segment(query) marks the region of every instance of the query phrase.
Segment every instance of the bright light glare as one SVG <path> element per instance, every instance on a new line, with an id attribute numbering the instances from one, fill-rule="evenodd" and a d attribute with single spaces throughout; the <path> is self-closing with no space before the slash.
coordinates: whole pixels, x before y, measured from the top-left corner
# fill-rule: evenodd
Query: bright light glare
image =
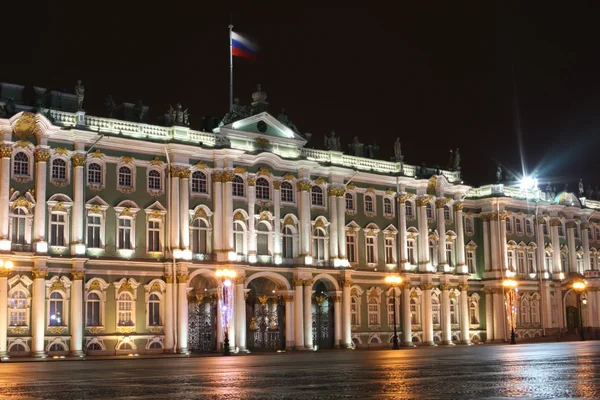
<path id="1" fill-rule="evenodd" d="M 573 289 L 578 290 L 584 290 L 586 286 L 587 285 L 583 282 L 579 281 L 573 283 Z"/>
<path id="2" fill-rule="evenodd" d="M 402 283 L 402 277 L 395 275 L 390 275 L 385 278 L 385 282 L 391 285 L 397 285 Z"/>
<path id="3" fill-rule="evenodd" d="M 516 280 L 508 279 L 503 281 L 503 286 L 511 288 L 516 288 L 517 284 Z"/>
<path id="4" fill-rule="evenodd" d="M 230 287 L 232 283 L 231 280 L 228 279 L 223 282 L 224 286 L 229 287 Z"/>
<path id="5" fill-rule="evenodd" d="M 520 183 L 520 187 L 522 190 L 535 189 L 538 185 L 538 180 L 530 176 L 526 176 L 521 179 Z"/>

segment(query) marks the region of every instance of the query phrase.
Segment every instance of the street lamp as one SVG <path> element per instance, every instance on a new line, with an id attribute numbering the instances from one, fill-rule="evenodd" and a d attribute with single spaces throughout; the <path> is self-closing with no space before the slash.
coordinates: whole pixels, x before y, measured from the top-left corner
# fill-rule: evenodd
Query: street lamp
<path id="1" fill-rule="evenodd" d="M 572 286 L 576 292 L 578 296 L 579 304 L 579 309 L 580 331 L 580 336 L 582 341 L 585 341 L 584 334 L 584 327 L 582 315 L 583 315 L 582 310 L 583 305 L 587 303 L 587 300 L 582 299 L 582 295 L 585 291 L 587 285 L 585 281 L 575 281 Z"/>
<path id="2" fill-rule="evenodd" d="M 231 279 L 235 278 L 236 274 L 235 270 L 223 269 L 218 269 L 215 273 L 216 277 L 222 280 L 222 285 L 220 289 L 222 299 L 222 303 L 220 311 L 222 315 L 222 322 L 224 330 L 224 348 L 223 355 L 228 356 L 230 355 L 228 332 L 229 324 L 229 319 L 230 319 L 233 301 L 232 291 L 230 289 L 232 283 Z"/>
<path id="3" fill-rule="evenodd" d="M 393 349 L 395 350 L 399 349 L 399 342 L 397 333 L 396 304 L 396 294 L 394 289 L 393 300 L 393 323 L 394 327 L 393 344 Z M 402 277 L 395 275 L 390 275 L 385 278 L 385 282 L 393 288 L 398 286 L 403 282 Z"/>
<path id="4" fill-rule="evenodd" d="M 1 271 L 5 273 L 8 275 L 13 268 L 13 262 L 9 260 L 5 262 L 2 260 L 0 260 L 0 269 L 4 271 Z"/>
<path id="5" fill-rule="evenodd" d="M 505 289 L 506 299 L 506 305 L 508 309 L 509 315 L 508 317 L 511 329 L 511 339 L 510 344 L 516 344 L 515 325 L 517 309 L 516 305 L 518 293 L 517 282 L 511 279 L 507 279 L 503 281 L 503 285 Z"/>

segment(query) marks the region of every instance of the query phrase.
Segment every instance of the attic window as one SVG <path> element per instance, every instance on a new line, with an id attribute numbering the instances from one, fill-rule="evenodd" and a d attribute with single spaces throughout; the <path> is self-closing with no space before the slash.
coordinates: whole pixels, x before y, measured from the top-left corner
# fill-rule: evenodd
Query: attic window
<path id="1" fill-rule="evenodd" d="M 257 123 L 257 127 L 258 131 L 262 133 L 266 132 L 268 127 L 266 123 L 262 120 Z"/>

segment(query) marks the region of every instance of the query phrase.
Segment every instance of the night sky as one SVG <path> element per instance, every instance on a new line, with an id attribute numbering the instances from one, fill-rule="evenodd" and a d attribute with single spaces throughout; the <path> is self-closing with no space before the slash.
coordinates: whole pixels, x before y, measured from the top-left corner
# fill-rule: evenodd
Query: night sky
<path id="1" fill-rule="evenodd" d="M 0 81 L 72 91 L 78 78 L 87 87 L 84 107 L 89 114 L 103 115 L 103 102 L 109 93 L 118 102 L 144 100 L 153 119 L 179 101 L 191 112 L 192 127 L 198 127 L 202 115 L 222 116 L 228 110 L 228 24 L 231 11 L 235 31 L 257 38 L 262 49 L 257 63 L 234 58 L 234 95 L 247 105 L 257 83 L 261 83 L 270 103 L 269 111 L 276 116 L 282 107 L 302 132 L 312 132 L 314 147 L 321 148 L 324 135 L 334 129 L 341 138 L 345 150 L 355 135 L 368 144 L 376 139 L 381 148 L 380 158 L 387 159 L 392 155 L 392 142 L 400 136 L 406 163 L 446 166 L 449 148 L 460 148 L 464 183 L 477 185 L 494 182 L 497 163 L 521 172 L 518 132 L 520 127 L 524 157 L 529 173 L 537 167 L 539 180 L 551 179 L 560 191 L 566 181 L 572 191 L 581 176 L 586 183 L 600 184 L 598 148 L 600 123 L 600 80 L 598 10 L 564 1 L 559 3 L 459 2 L 431 2 L 429 6 L 398 1 L 392 8 L 301 9 L 275 3 L 270 8 L 250 7 L 261 2 L 245 2 L 241 8 L 222 1 L 223 7 L 207 7 L 204 2 L 145 2 L 136 7 L 124 2 L 31 3 L 2 11 L 3 55 L 0 61 Z"/>

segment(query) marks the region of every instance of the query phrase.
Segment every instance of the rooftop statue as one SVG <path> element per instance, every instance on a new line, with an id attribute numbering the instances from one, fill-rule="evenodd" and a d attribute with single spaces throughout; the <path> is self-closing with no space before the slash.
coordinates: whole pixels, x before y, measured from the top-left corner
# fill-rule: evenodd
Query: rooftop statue
<path id="1" fill-rule="evenodd" d="M 117 106 L 112 97 L 112 95 L 108 95 L 104 103 L 104 109 L 105 113 L 108 118 L 114 118 Z"/>
<path id="2" fill-rule="evenodd" d="M 578 184 L 578 189 L 580 198 L 581 197 L 583 197 L 584 193 L 584 186 L 582 178 L 580 178 L 580 180 Z"/>
<path id="3" fill-rule="evenodd" d="M 369 151 L 368 157 L 372 159 L 376 159 L 378 155 L 379 150 L 379 146 L 377 144 L 375 140 L 374 139 L 373 145 L 369 145 L 368 147 L 368 151 Z"/>
<path id="4" fill-rule="evenodd" d="M 219 124 L 219 126 L 227 125 L 238 120 L 245 118 L 250 116 L 250 112 L 249 108 L 240 104 L 240 98 L 235 98 L 233 103 L 230 108 L 230 111 L 227 113 Z"/>
<path id="5" fill-rule="evenodd" d="M 452 168 L 454 161 L 454 156 L 453 151 L 451 148 L 449 151 L 449 157 L 448 161 L 447 166 L 448 169 Z"/>
<path id="6" fill-rule="evenodd" d="M 137 120 L 139 122 L 144 122 L 146 119 L 146 108 L 143 104 L 142 100 L 138 100 L 135 107 Z"/>
<path id="7" fill-rule="evenodd" d="M 503 172 L 501 166 L 498 166 L 497 168 L 496 175 L 497 183 L 500 183 L 502 181 L 503 177 Z"/>
<path id="8" fill-rule="evenodd" d="M 77 110 L 79 111 L 83 110 L 84 93 L 85 91 L 84 85 L 83 85 L 81 80 L 77 80 L 77 84 L 75 87 L 75 93 L 77 100 Z"/>
<path id="9" fill-rule="evenodd" d="M 325 150 L 340 151 L 341 151 L 341 149 L 340 138 L 335 136 L 335 131 L 331 131 L 330 134 L 325 136 L 324 140 Z"/>
<path id="10" fill-rule="evenodd" d="M 588 184 L 588 186 L 586 192 L 586 196 L 588 199 L 592 199 L 593 189 L 591 184 Z"/>
<path id="11" fill-rule="evenodd" d="M 294 132 L 299 133 L 298 129 L 292 121 L 290 121 L 286 113 L 285 114 L 285 109 L 281 109 L 281 111 L 277 117 L 277 120 L 286 126 L 294 131 Z"/>
<path id="12" fill-rule="evenodd" d="M 182 105 L 178 102 L 175 110 L 170 105 L 170 109 L 168 112 L 167 117 L 167 121 L 169 125 L 189 126 L 189 118 L 188 109 L 182 110 Z"/>
<path id="13" fill-rule="evenodd" d="M 358 137 L 356 136 L 351 144 L 348 145 L 349 149 L 349 154 L 355 156 L 360 157 L 364 157 L 364 144 L 360 143 Z"/>
<path id="14" fill-rule="evenodd" d="M 459 152 L 459 148 L 457 148 L 454 153 L 453 163 L 452 165 L 453 169 L 458 169 L 460 168 L 460 164 L 461 158 Z"/>
<path id="15" fill-rule="evenodd" d="M 253 100 L 251 104 L 252 108 L 252 115 L 267 111 L 266 110 L 269 103 L 266 101 L 267 97 L 266 92 L 262 91 L 262 88 L 260 84 L 258 84 L 257 89 L 252 95 L 252 100 Z"/>
<path id="16" fill-rule="evenodd" d="M 397 138 L 394 144 L 394 149 L 395 161 L 397 162 L 401 161 L 402 157 L 402 155 L 400 137 L 397 137 Z"/>

